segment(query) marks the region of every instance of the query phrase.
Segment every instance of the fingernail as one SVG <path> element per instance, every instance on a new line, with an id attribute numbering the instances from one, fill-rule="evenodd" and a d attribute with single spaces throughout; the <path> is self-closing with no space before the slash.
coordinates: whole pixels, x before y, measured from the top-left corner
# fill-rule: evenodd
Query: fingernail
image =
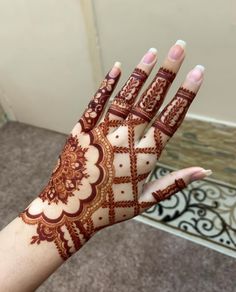
<path id="1" fill-rule="evenodd" d="M 191 182 L 198 180 L 204 179 L 206 177 L 210 176 L 212 174 L 212 170 L 208 169 L 208 170 L 203 169 L 201 170 L 200 170 L 192 174 L 191 178 Z"/>
<path id="2" fill-rule="evenodd" d="M 168 57 L 170 60 L 175 61 L 180 60 L 184 52 L 186 46 L 186 42 L 182 40 L 177 40 L 174 46 L 173 45 L 169 51 L 168 56 Z"/>
<path id="3" fill-rule="evenodd" d="M 120 69 L 121 67 L 121 63 L 119 62 L 115 62 L 115 64 L 114 64 L 112 69 L 111 70 L 109 74 L 110 77 L 114 78 L 118 76 L 121 71 Z"/>
<path id="4" fill-rule="evenodd" d="M 196 65 L 195 68 L 194 68 L 188 73 L 187 77 L 190 81 L 194 82 L 198 82 L 203 78 L 204 70 L 205 72 L 205 67 L 201 65 Z"/>
<path id="5" fill-rule="evenodd" d="M 146 53 L 142 59 L 142 63 L 147 64 L 151 64 L 156 58 L 157 54 L 157 50 L 154 48 L 150 48 L 148 52 Z"/>

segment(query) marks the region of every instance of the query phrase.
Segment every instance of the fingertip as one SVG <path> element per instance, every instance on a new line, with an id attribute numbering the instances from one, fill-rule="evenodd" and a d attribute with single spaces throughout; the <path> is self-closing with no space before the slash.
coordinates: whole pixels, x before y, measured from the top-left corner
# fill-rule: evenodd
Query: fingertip
<path id="1" fill-rule="evenodd" d="M 117 62 L 119 61 L 115 62 L 110 72 L 109 71 L 109 76 L 113 78 L 114 78 L 118 77 L 121 72 L 121 62 Z"/>

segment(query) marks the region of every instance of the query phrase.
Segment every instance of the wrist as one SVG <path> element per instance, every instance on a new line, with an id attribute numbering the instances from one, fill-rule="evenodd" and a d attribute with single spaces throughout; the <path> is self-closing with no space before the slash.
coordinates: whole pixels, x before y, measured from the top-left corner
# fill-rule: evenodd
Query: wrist
<path id="1" fill-rule="evenodd" d="M 67 259 L 77 251 L 89 240 L 92 235 L 86 227 L 86 230 L 80 219 L 76 217 L 75 207 L 71 204 L 68 203 L 65 209 L 65 206 L 61 207 L 60 204 L 50 204 L 45 201 L 43 202 L 41 198 L 37 197 L 23 212 L 18 215 L 23 221 L 25 223 L 32 226 L 34 228 L 34 232 L 30 239 L 30 245 L 41 245 L 46 242 L 53 243 L 55 247 L 58 251 L 62 259 L 65 260 Z"/>

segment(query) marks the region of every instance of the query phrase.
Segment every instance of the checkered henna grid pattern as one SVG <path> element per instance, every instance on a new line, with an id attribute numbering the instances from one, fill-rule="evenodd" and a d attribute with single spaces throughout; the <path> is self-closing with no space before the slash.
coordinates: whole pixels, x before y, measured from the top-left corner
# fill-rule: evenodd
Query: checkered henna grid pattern
<path id="1" fill-rule="evenodd" d="M 136 69 L 113 103 L 106 118 L 99 123 L 100 118 L 107 100 L 116 86 L 119 76 L 113 78 L 108 74 L 88 106 L 81 118 L 72 130 L 59 157 L 58 162 L 47 185 L 33 202 L 19 215 L 25 223 L 31 225 L 34 229 L 31 239 L 31 244 L 53 243 L 57 249 L 62 259 L 65 260 L 75 252 L 95 233 L 102 228 L 133 217 L 139 214 L 152 205 L 176 191 L 186 186 L 181 179 L 165 189 L 158 190 L 152 194 L 156 201 L 141 201 L 140 198 L 145 180 L 153 168 L 163 149 L 166 142 L 166 135 L 170 138 L 183 119 L 193 97 L 194 93 L 181 88 L 175 97 L 153 124 L 151 134 L 141 139 L 145 142 L 141 147 L 139 127 L 148 122 L 162 102 L 166 92 L 175 75 L 169 71 L 162 68 L 158 73 L 154 81 L 141 97 L 132 113 L 130 114 L 135 98 L 147 77 L 144 72 Z"/>

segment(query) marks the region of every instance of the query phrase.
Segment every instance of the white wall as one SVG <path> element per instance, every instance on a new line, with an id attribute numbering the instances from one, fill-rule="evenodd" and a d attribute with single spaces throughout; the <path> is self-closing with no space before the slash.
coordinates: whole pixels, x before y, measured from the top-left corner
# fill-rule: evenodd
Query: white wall
<path id="1" fill-rule="evenodd" d="M 206 75 L 205 82 L 189 113 L 236 123 L 235 105 L 236 57 L 236 2 L 232 0 L 191 1 L 187 0 L 166 1 L 154 0 L 92 0 L 94 11 L 91 6 L 91 0 L 0 0 L 0 100 L 11 119 L 63 132 L 68 132 L 82 112 L 102 76 L 101 72 L 105 73 L 117 59 L 123 63 L 123 76 L 120 84 L 126 79 L 145 51 L 150 47 L 156 47 L 159 52 L 159 66 L 169 47 L 178 39 L 183 39 L 187 41 L 187 57 L 177 78 L 170 92 L 169 99 L 173 95 L 188 70 L 196 64 L 203 64 L 206 68 Z"/>

